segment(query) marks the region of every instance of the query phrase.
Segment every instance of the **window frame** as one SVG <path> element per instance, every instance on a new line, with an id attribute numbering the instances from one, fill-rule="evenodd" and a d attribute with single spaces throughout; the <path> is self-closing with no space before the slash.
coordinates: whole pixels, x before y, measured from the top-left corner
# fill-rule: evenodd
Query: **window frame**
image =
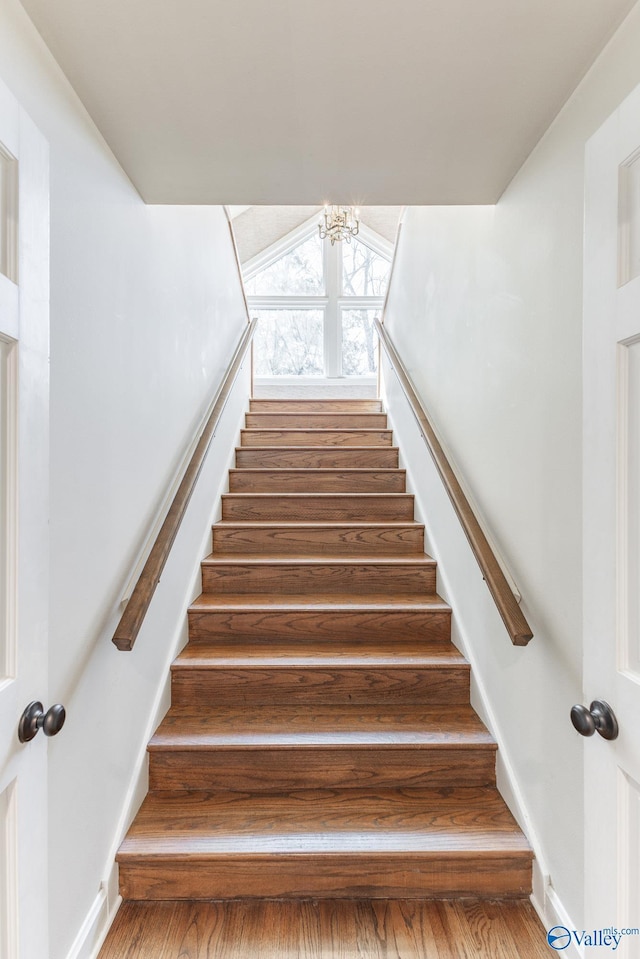
<path id="1" fill-rule="evenodd" d="M 333 246 L 326 238 L 323 242 L 324 296 L 287 295 L 247 295 L 249 310 L 319 309 L 324 311 L 324 378 L 330 381 L 339 378 L 360 383 L 376 381 L 376 374 L 344 376 L 342 372 L 342 310 L 383 310 L 385 296 L 359 296 L 343 295 L 342 245 L 347 241 L 336 242 Z M 318 231 L 318 214 L 314 216 L 243 265 L 243 277 L 245 284 Z M 391 264 L 394 246 L 361 222 L 357 240 Z M 259 379 L 282 382 L 301 382 L 306 377 L 297 377 L 273 375 Z M 323 377 L 313 377 L 314 383 Z"/>

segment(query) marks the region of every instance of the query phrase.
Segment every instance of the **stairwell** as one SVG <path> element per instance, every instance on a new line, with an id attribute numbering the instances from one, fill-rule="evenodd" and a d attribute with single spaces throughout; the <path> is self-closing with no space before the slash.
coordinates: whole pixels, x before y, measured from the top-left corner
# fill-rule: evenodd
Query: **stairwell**
<path id="1" fill-rule="evenodd" d="M 436 593 L 436 562 L 424 553 L 424 527 L 414 520 L 414 504 L 379 400 L 256 400 L 251 401 L 220 519 L 213 529 L 213 551 L 202 563 L 202 592 L 189 611 L 189 641 L 172 666 L 172 706 L 149 744 L 149 792 L 118 852 L 121 892 L 124 900 L 332 900 L 524 899 L 531 891 L 532 851 L 495 787 L 496 744 L 469 703 L 469 665 L 450 640 L 451 610 Z"/>

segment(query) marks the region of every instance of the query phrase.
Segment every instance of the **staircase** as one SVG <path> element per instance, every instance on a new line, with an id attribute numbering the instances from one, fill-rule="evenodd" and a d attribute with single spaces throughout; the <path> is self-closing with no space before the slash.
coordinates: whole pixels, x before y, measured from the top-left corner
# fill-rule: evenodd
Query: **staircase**
<path id="1" fill-rule="evenodd" d="M 219 522 L 213 528 L 213 552 L 202 563 L 203 592 L 189 611 L 189 642 L 172 665 L 172 707 L 149 744 L 149 792 L 118 853 L 122 897 L 129 900 L 336 899 L 519 898 L 530 894 L 532 851 L 495 788 L 495 743 L 469 704 L 469 665 L 450 641 L 451 610 L 436 593 L 436 564 L 424 551 L 424 528 L 414 520 L 414 506 L 380 402 L 372 400 L 252 400 Z"/>

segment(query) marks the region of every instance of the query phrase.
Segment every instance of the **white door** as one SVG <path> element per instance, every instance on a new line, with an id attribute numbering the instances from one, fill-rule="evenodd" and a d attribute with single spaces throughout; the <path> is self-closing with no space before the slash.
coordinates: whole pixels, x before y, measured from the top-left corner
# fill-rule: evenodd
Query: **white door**
<path id="1" fill-rule="evenodd" d="M 41 700 L 47 710 L 48 524 L 48 145 L 4 85 L 0 84 L 0 959 L 47 959 L 47 741 L 41 731 L 30 743 L 20 744 L 17 730 L 22 711 L 30 701 Z"/>
<path id="2" fill-rule="evenodd" d="M 585 928 L 588 935 L 613 926 L 621 935 L 615 956 L 640 958 L 640 910 L 640 87 L 636 90 L 590 140 L 586 150 L 584 329 L 584 706 L 601 699 L 611 705 L 619 725 L 619 737 L 610 742 L 596 734 L 585 740 Z M 586 949 L 586 955 L 605 955 L 615 944 L 603 942 L 599 950 Z"/>

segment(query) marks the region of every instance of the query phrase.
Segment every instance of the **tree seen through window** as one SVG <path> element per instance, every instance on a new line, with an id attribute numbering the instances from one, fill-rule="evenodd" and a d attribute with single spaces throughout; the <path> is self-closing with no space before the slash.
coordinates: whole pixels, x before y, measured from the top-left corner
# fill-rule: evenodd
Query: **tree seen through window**
<path id="1" fill-rule="evenodd" d="M 377 371 L 377 353 L 374 319 L 380 316 L 389 276 L 390 260 L 360 240 L 342 241 L 332 246 L 328 240 L 321 241 L 316 229 L 275 259 L 249 276 L 246 285 L 251 314 L 259 319 L 254 348 L 255 370 L 257 376 L 371 376 Z"/>

